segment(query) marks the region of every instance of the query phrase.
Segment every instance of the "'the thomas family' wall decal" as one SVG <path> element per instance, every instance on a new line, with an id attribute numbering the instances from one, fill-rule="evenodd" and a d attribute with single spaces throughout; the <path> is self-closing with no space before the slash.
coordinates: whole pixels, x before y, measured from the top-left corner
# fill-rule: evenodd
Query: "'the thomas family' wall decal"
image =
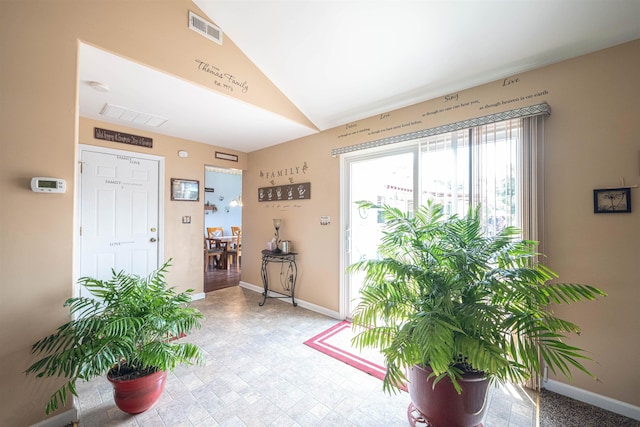
<path id="1" fill-rule="evenodd" d="M 236 76 L 232 73 L 221 70 L 218 66 L 211 64 L 199 59 L 195 59 L 195 62 L 199 71 L 209 74 L 212 78 L 213 85 L 218 88 L 223 89 L 230 92 L 246 94 L 249 90 L 249 85 L 247 81 Z"/>
<path id="2" fill-rule="evenodd" d="M 296 165 L 279 169 L 265 170 L 260 170 L 260 178 L 268 181 L 272 186 L 258 188 L 258 202 L 264 202 L 286 201 L 310 199 L 310 182 L 300 183 L 294 183 L 296 177 L 306 175 L 309 168 L 306 161 L 300 165 Z M 286 178 L 289 184 L 276 185 L 278 178 Z"/>

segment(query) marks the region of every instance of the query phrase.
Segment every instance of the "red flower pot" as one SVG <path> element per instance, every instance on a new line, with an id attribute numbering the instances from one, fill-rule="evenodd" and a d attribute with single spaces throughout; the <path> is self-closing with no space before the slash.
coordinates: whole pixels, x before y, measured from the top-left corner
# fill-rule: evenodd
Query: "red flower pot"
<path id="1" fill-rule="evenodd" d="M 158 371 L 149 375 L 134 379 L 122 380 L 113 379 L 107 374 L 108 380 L 112 383 L 114 392 L 114 400 L 118 408 L 124 412 L 131 414 L 137 414 L 145 411 L 151 407 L 158 399 L 162 393 L 165 387 L 167 375 L 166 371 Z"/>
<path id="2" fill-rule="evenodd" d="M 415 366 L 410 368 L 408 373 L 409 381 L 408 390 L 412 402 L 409 406 L 408 413 L 409 422 L 412 426 L 416 426 L 416 421 L 427 421 L 431 427 L 475 427 L 481 425 L 487 408 L 486 401 L 489 382 L 482 374 L 464 374 L 462 379 L 458 380 L 463 392 L 458 394 L 449 378 L 444 378 L 433 387 L 433 378 L 428 378 L 433 371 L 428 367 Z M 420 414 L 415 414 L 416 409 Z"/>

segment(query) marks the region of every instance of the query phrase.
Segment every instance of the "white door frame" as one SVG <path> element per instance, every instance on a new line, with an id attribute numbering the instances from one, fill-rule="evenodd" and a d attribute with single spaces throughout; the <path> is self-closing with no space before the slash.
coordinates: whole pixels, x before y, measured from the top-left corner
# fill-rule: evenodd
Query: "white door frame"
<path id="1" fill-rule="evenodd" d="M 341 319 L 346 319 L 350 317 L 351 305 L 347 288 L 349 278 L 346 271 L 349 255 L 347 251 L 351 243 L 347 229 L 351 226 L 349 217 L 350 211 L 351 192 L 350 185 L 350 173 L 348 166 L 353 159 L 366 159 L 380 156 L 391 155 L 410 151 L 414 151 L 414 205 L 418 207 L 419 183 L 418 174 L 420 158 L 420 145 L 418 140 L 410 140 L 406 142 L 359 151 L 344 154 L 340 156 L 340 241 L 339 249 L 340 257 L 339 269 L 340 267 L 339 299 L 339 314 Z"/>
<path id="2" fill-rule="evenodd" d="M 340 184 L 339 213 L 341 226 L 339 232 L 339 270 L 340 274 L 339 285 L 339 313 L 340 319 L 345 319 L 349 317 L 350 305 L 348 299 L 346 288 L 348 281 L 346 270 L 347 264 L 347 253 L 348 243 L 347 228 L 349 211 L 348 209 L 350 197 L 350 191 L 347 185 L 346 179 L 348 172 L 347 167 L 348 163 L 345 156 L 340 156 L 340 175 L 339 180 Z"/>
<path id="3" fill-rule="evenodd" d="M 164 228 L 165 174 L 165 157 L 154 155 L 90 145 L 86 144 L 78 144 L 77 155 L 77 165 L 75 175 L 75 208 L 74 231 L 74 259 L 73 296 L 79 296 L 79 287 L 77 283 L 80 276 L 80 261 L 81 257 L 80 246 L 81 192 L 81 181 L 80 176 L 82 153 L 84 151 L 91 151 L 105 154 L 135 157 L 158 162 L 158 223 L 157 227 L 158 243 L 158 261 L 160 266 L 164 259 Z"/>

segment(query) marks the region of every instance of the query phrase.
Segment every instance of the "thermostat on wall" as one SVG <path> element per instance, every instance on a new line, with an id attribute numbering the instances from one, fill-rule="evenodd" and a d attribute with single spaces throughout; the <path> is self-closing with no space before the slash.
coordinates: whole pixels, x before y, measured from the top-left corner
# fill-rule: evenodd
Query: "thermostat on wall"
<path id="1" fill-rule="evenodd" d="M 36 192 L 59 193 L 64 193 L 66 190 L 66 182 L 64 179 L 45 177 L 33 177 L 31 180 L 31 187 L 32 191 Z"/>

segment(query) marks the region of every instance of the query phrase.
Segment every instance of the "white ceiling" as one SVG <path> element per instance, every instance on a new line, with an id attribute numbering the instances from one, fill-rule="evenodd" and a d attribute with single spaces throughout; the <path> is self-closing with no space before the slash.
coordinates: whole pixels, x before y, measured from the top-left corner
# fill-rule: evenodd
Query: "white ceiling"
<path id="1" fill-rule="evenodd" d="M 319 129 L 323 130 L 461 90 L 625 42 L 640 38 L 640 0 L 433 0 L 417 1 L 395 0 L 342 1 L 286 0 L 192 0 L 208 16 L 202 17 L 215 23 L 254 63 Z M 133 127 L 245 152 L 248 152 L 318 132 L 283 117 L 145 67 L 83 44 L 80 56 L 80 115 L 110 122 L 98 113 L 107 103 L 166 118 L 168 122 L 157 128 L 128 124 Z M 88 81 L 98 81 L 111 87 L 108 93 L 97 92 L 88 85 Z"/>

